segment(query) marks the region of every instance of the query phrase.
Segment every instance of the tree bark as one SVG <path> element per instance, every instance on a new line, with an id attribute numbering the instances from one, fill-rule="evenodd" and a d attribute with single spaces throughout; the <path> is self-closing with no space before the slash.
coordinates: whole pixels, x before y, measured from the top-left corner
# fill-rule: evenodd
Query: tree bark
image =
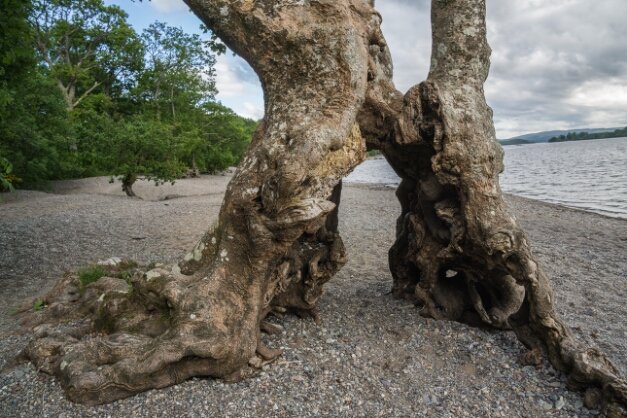
<path id="1" fill-rule="evenodd" d="M 133 174 L 126 174 L 122 180 L 122 189 L 126 194 L 129 197 L 136 197 L 136 194 L 134 192 L 132 188 L 137 179 L 137 176 Z"/>
<path id="2" fill-rule="evenodd" d="M 70 400 L 93 405 L 108 402 L 140 392 L 181 382 L 192 376 L 208 375 L 234 381 L 250 376 L 253 371 L 281 353 L 264 347 L 260 339 L 260 329 L 273 330 L 262 321 L 269 312 L 290 310 L 317 318 L 316 303 L 323 293 L 323 286 L 346 261 L 345 250 L 337 230 L 336 210 L 340 194 L 338 182 L 365 158 L 365 145 L 355 120 L 365 96 L 369 45 L 381 39 L 378 14 L 367 3 L 346 1 L 308 4 L 285 2 L 270 7 L 266 1 L 188 1 L 189 5 L 232 49 L 247 59 L 260 77 L 265 97 L 265 114 L 227 190 L 218 221 L 185 259 L 170 271 L 155 269 L 133 278 L 132 287 L 116 278 L 103 278 L 83 290 L 77 278 L 67 275 L 44 300 L 50 308 L 29 315 L 24 325 L 36 332 L 37 337 L 24 353 L 24 357 L 59 377 Z M 99 338 L 79 340 L 89 332 L 101 332 Z"/>
<path id="3" fill-rule="evenodd" d="M 291 311 L 318 319 L 316 304 L 323 292 L 323 286 L 346 262 L 345 250 L 336 227 L 341 190 L 340 180 L 365 158 L 365 148 L 380 149 L 403 180 L 396 193 L 403 209 L 397 223 L 397 239 L 389 253 L 394 295 L 422 305 L 422 315 L 500 328 L 513 328 L 524 344 L 549 358 L 555 367 L 570 374 L 571 388 L 602 387 L 607 410 L 619 411 L 627 402 L 627 386 L 603 353 L 578 343 L 553 308 L 553 296 L 548 279 L 531 252 L 528 239 L 504 203 L 498 182 L 504 152 L 495 138 L 491 109 L 486 104 L 482 86 L 488 74 L 490 50 L 486 40 L 485 0 L 433 0 L 433 50 L 429 78 L 403 96 L 393 85 L 391 56 L 380 31 L 381 18 L 370 0 L 347 0 L 307 2 L 247 0 L 185 0 L 192 10 L 234 51 L 248 61 L 260 77 L 265 99 L 265 114 L 227 190 L 217 224 L 209 230 L 190 254 L 170 271 L 156 269 L 134 276 L 131 287 L 119 279 L 105 278 L 83 288 L 74 276 L 68 275 L 44 298 L 50 308 L 24 318 L 37 337 L 23 356 L 60 378 L 70 400 L 90 404 L 109 402 L 145 390 L 174 384 L 196 375 L 208 375 L 235 381 L 245 377 L 281 353 L 263 346 L 259 330 L 276 331 L 263 318 L 271 311 Z M 99 338 L 78 342 L 86 332 L 102 332 Z"/>
<path id="4" fill-rule="evenodd" d="M 605 409 L 620 415 L 627 404 L 627 386 L 617 370 L 600 350 L 586 346 L 575 339 L 570 329 L 559 317 L 554 308 L 554 296 L 547 276 L 533 255 L 528 238 L 503 201 L 498 176 L 503 170 L 503 151 L 496 139 L 491 110 L 485 101 L 483 85 L 488 75 L 490 50 L 487 42 L 485 22 L 485 0 L 432 0 L 433 41 L 430 73 L 426 81 L 410 89 L 400 103 L 391 88 L 391 79 L 381 80 L 371 92 L 359 118 L 363 133 L 371 148 L 380 148 L 402 180 L 397 192 L 402 211 L 397 223 L 397 238 L 389 253 L 390 269 L 394 278 L 393 293 L 396 297 L 409 299 L 419 305 L 423 316 L 503 329 L 513 328 L 518 337 L 536 356 L 545 355 L 556 368 L 569 374 L 568 387 L 575 390 L 597 387 L 603 388 Z"/>

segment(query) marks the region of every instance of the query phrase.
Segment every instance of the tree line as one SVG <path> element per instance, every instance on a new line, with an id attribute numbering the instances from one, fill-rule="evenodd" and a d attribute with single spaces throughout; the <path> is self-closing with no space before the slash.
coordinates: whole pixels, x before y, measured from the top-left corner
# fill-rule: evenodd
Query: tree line
<path id="1" fill-rule="evenodd" d="M 627 127 L 621 129 L 617 129 L 613 131 L 607 132 L 598 132 L 594 133 L 582 132 L 577 133 L 575 132 L 570 132 L 566 135 L 561 135 L 550 138 L 548 142 L 562 142 L 571 141 L 588 140 L 595 139 L 614 138 L 627 137 Z"/>
<path id="2" fill-rule="evenodd" d="M 219 170 L 238 163 L 258 122 L 240 116 L 216 101 L 215 70 L 216 55 L 226 52 L 226 47 L 205 27 L 205 38 L 157 21 L 138 34 L 127 22 L 128 15 L 118 6 L 106 6 L 102 0 L 5 0 L 0 7 L 0 191 L 18 187 L 39 189 L 48 187 L 50 180 L 109 175 L 120 178 L 126 193 L 133 196 L 132 185 L 138 179 L 154 180 L 158 184 L 174 180 L 190 170 L 194 172 Z"/>

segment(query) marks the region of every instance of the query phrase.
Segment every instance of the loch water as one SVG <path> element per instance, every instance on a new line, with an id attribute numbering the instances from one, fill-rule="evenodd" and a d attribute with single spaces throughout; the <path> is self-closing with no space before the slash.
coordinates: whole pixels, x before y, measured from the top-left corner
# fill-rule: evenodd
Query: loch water
<path id="1" fill-rule="evenodd" d="M 627 138 L 604 139 L 555 143 L 543 143 L 505 147 L 505 170 L 500 177 L 500 182 L 503 192 L 615 217 L 627 219 Z M 400 179 L 384 159 L 369 159 L 359 166 L 344 181 L 350 183 L 375 183 L 391 185 L 397 185 Z"/>

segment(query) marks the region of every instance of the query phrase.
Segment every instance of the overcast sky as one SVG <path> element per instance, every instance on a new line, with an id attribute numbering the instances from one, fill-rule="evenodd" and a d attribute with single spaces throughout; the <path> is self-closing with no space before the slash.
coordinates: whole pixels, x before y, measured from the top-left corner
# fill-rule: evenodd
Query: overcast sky
<path id="1" fill-rule="evenodd" d="M 485 87 L 487 101 L 494 110 L 494 119 L 498 138 L 503 139 L 527 133 L 557 129 L 627 127 L 627 0 L 488 0 L 488 39 L 493 51 L 490 75 Z M 430 59 L 430 0 L 376 0 L 376 7 L 383 15 L 383 31 L 392 53 L 395 69 L 395 85 L 403 92 L 426 78 Z M 218 99 L 241 115 L 258 119 L 263 116 L 262 92 L 255 74 L 243 60 L 228 54 L 218 58 L 217 75 Z M 138 32 L 156 19 L 178 27 L 198 34 L 199 21 L 189 12 L 182 0 L 153 0 L 148 3 L 133 3 L 128 0 L 105 0 L 106 4 L 116 3 L 130 13 L 130 21 Z"/>

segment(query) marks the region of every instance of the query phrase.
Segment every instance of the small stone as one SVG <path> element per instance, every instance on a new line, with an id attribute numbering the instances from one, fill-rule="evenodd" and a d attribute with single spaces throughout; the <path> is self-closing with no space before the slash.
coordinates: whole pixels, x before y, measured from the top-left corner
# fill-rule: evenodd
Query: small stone
<path id="1" fill-rule="evenodd" d="M 546 402 L 542 400 L 541 399 L 538 403 L 541 408 L 545 410 L 549 410 L 553 408 L 553 406 L 549 403 Z"/>
<path id="2" fill-rule="evenodd" d="M 585 407 L 589 410 L 596 410 L 600 404 L 602 399 L 602 393 L 600 389 L 596 388 L 588 388 L 585 393 L 583 402 Z"/>
<path id="3" fill-rule="evenodd" d="M 110 258 L 110 259 L 103 260 L 99 260 L 97 263 L 97 265 L 102 266 L 114 266 L 119 263 L 115 261 L 114 258 Z M 117 261 L 118 260 L 120 259 L 116 257 Z"/>
<path id="4" fill-rule="evenodd" d="M 555 405 L 555 409 L 557 410 L 561 410 L 565 405 L 565 402 L 563 398 L 561 397 L 556 401 Z"/>
<path id="5" fill-rule="evenodd" d="M 15 376 L 13 377 L 20 379 L 24 376 L 24 372 L 21 370 L 16 370 L 13 375 Z"/>

